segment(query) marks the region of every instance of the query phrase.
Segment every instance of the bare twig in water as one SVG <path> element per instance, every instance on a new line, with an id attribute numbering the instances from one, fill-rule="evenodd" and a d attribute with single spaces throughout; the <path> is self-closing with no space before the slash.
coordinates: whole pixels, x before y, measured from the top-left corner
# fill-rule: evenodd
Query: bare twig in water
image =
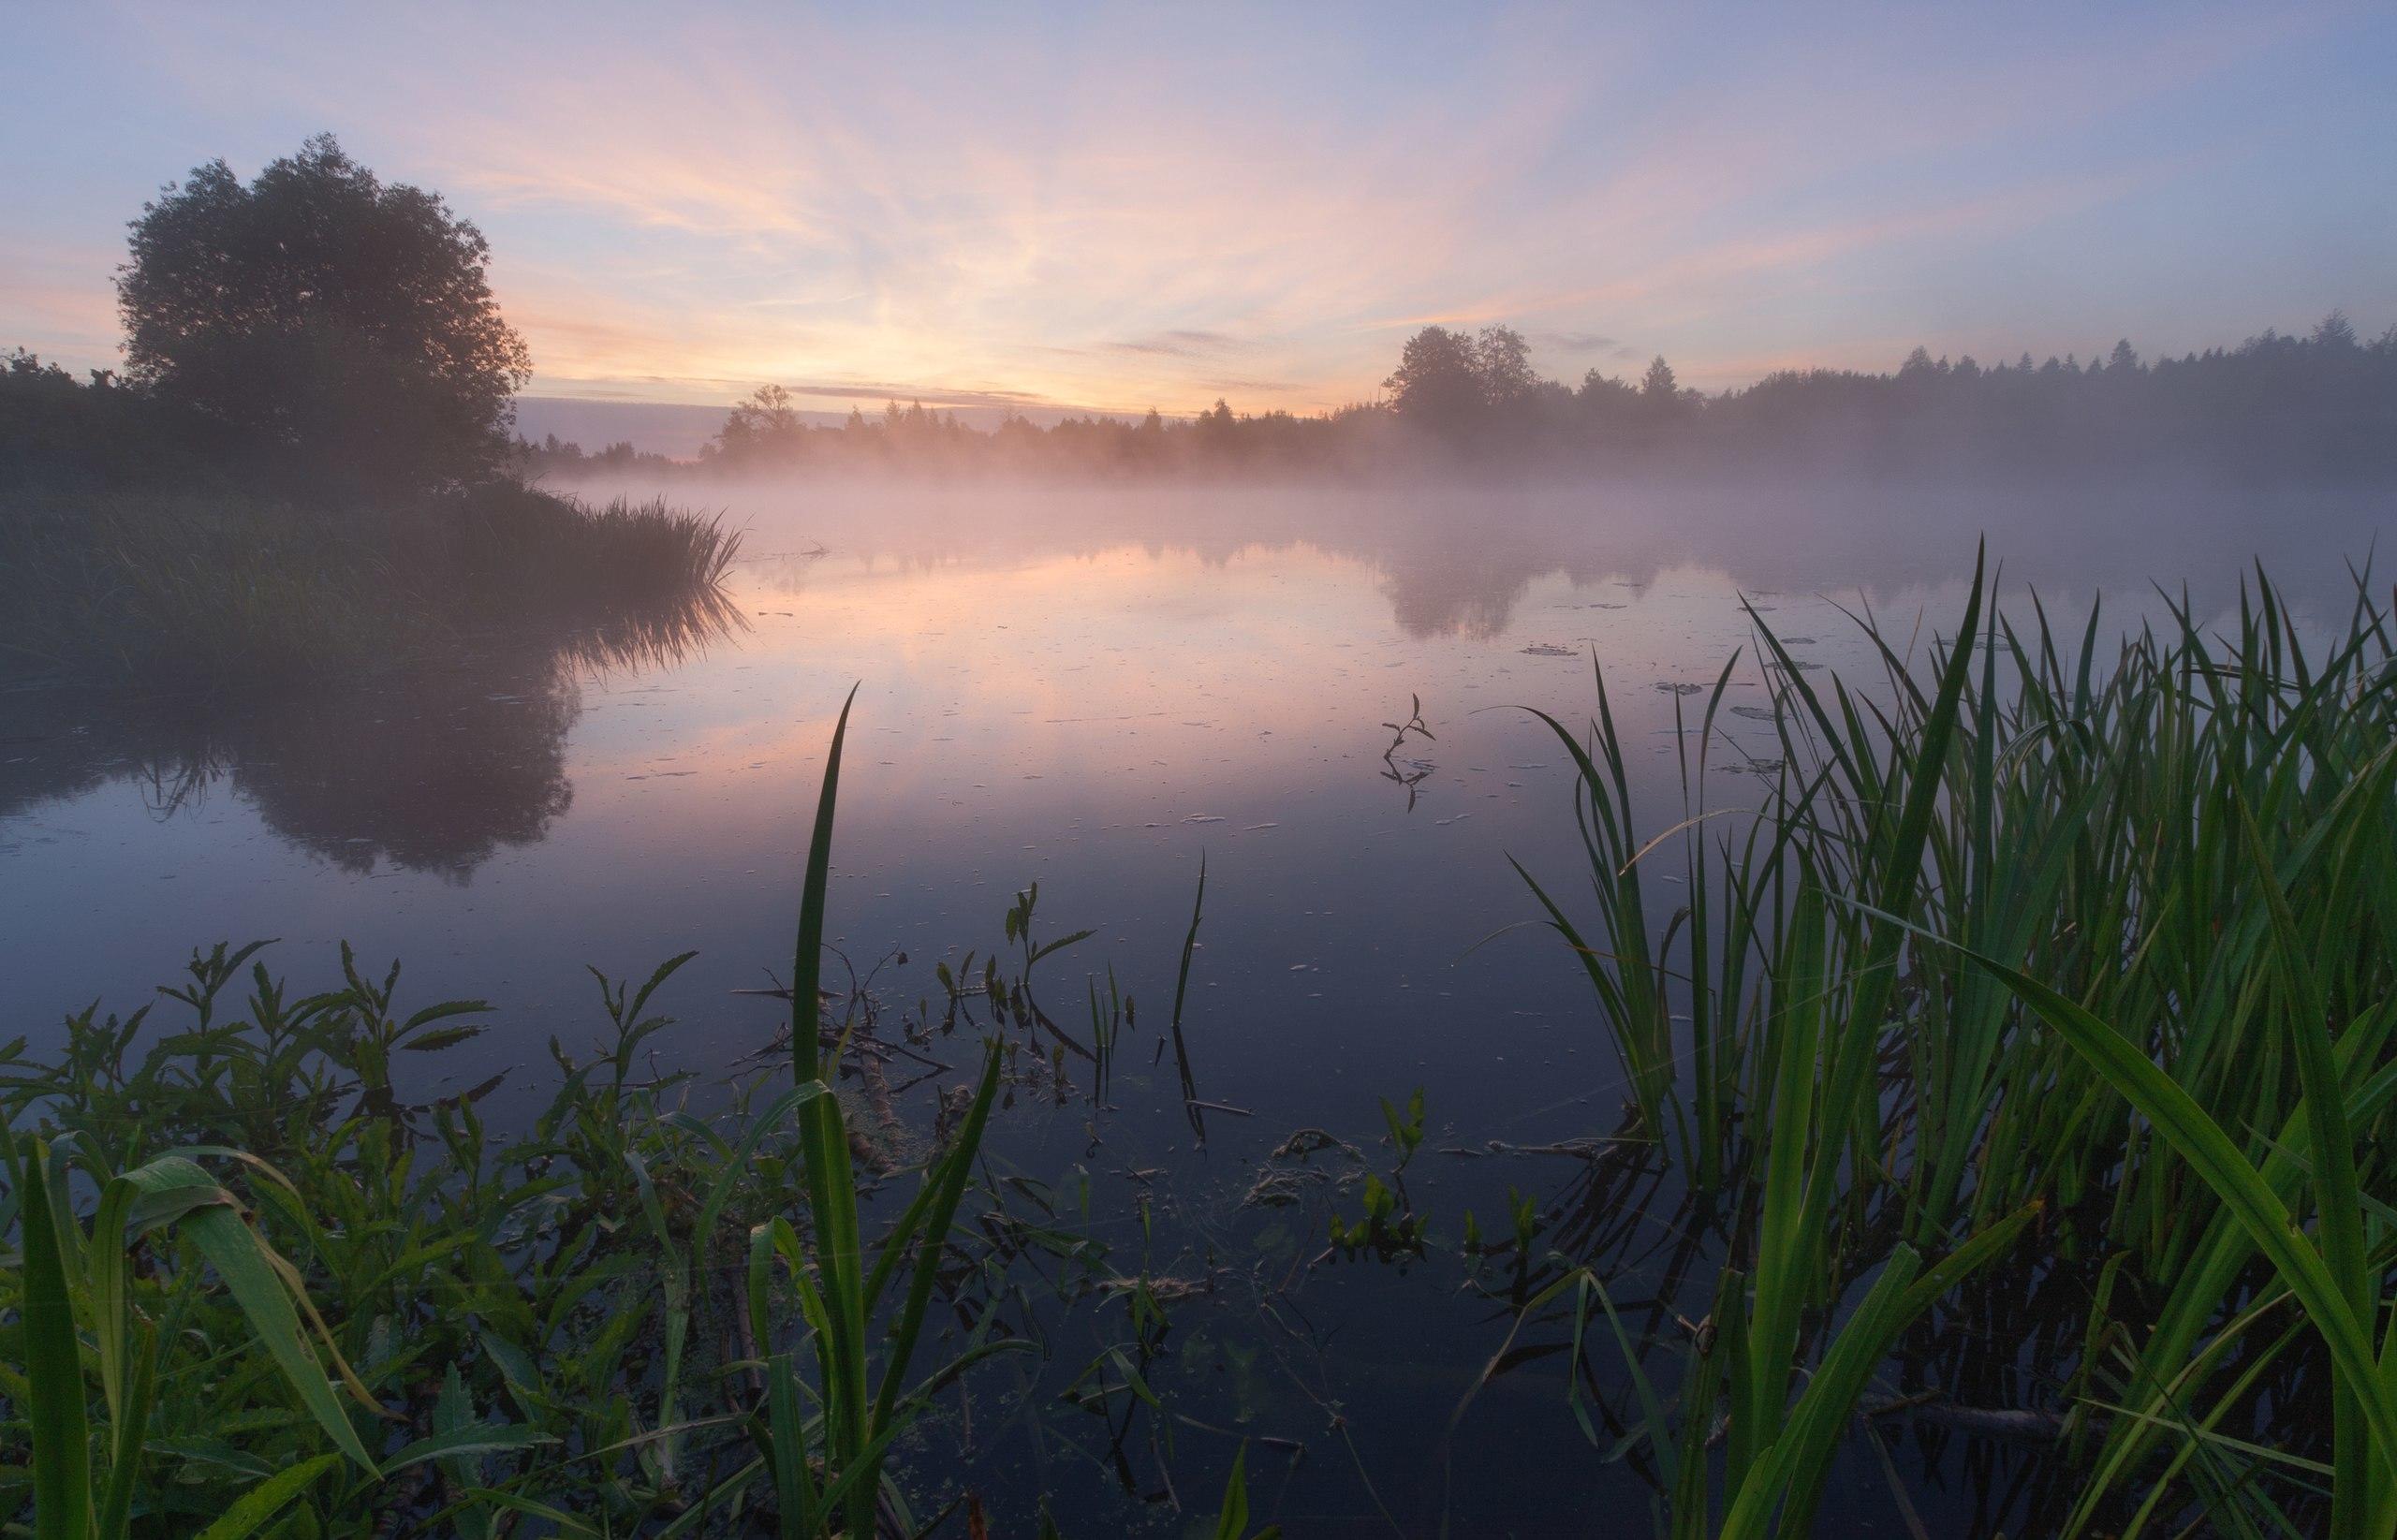
<path id="1" fill-rule="evenodd" d="M 1427 761 L 1410 759 L 1404 770 L 1394 756 L 1404 744 L 1409 732 L 1419 734 L 1426 741 L 1437 741 L 1421 716 L 1419 695 L 1411 695 L 1410 717 L 1405 723 L 1385 722 L 1383 726 L 1391 729 L 1394 735 L 1384 755 L 1386 768 L 1382 777 L 1406 787 L 1408 797 L 1408 812 L 1412 812 L 1416 803 L 1419 784 L 1429 776 L 1434 767 Z"/>

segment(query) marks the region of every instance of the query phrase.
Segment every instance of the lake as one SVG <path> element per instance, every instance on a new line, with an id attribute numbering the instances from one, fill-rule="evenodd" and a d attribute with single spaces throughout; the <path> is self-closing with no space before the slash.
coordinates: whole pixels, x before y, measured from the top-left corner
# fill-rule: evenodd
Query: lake
<path id="1" fill-rule="evenodd" d="M 1184 1282 L 1156 1386 L 1178 1415 L 1110 1452 L 1112 1423 L 1055 1399 L 1087 1361 L 1129 1335 L 1120 1307 L 1056 1312 L 1042 1363 L 978 1382 L 961 1470 L 1022 1512 L 1045 1489 L 1067 1534 L 1179 1530 L 1166 1474 L 1222 1468 L 1230 1430 L 1305 1447 L 1252 1446 L 1252 1488 L 1294 1534 L 1590 1534 L 1594 1511 L 1646 1533 L 1649 1486 L 1577 1425 L 1558 1357 L 1515 1363 L 1447 1427 L 1508 1327 L 1504 1277 L 1470 1293 L 1450 1248 L 1404 1266 L 1320 1261 L 1326 1211 L 1357 1204 L 1327 1181 L 1283 1208 L 1246 1202 L 1262 1163 L 1299 1128 L 1324 1129 L 1387 1171 L 1381 1104 L 1423 1089 L 1429 1133 L 1405 1179 L 1435 1238 L 1454 1241 L 1465 1210 L 1504 1235 L 1510 1188 L 1536 1199 L 1549 1245 L 1612 1248 L 1630 1299 L 1673 1253 L 1672 1200 L 1634 1208 L 1580 1155 L 1530 1149 L 1611 1132 L 1626 1089 L 1585 979 L 1507 858 L 1583 902 L 1567 755 L 1528 707 L 1583 722 L 1603 666 L 1620 736 L 1654 770 L 1634 790 L 1652 831 L 1704 806 L 1756 807 L 1746 759 L 1778 755 L 1771 722 L 1728 711 L 1687 793 L 1680 748 L 1724 662 L 1744 648 L 1726 705 L 1766 700 L 1748 605 L 1806 662 L 1871 691 L 1881 667 L 1853 614 L 1921 651 L 1953 621 L 1984 531 L 2016 615 L 2030 586 L 2072 632 L 2102 592 L 2111 628 L 2158 620 L 2185 582 L 2200 618 L 2234 614 L 2241 570 L 2259 554 L 2303 610 L 2336 618 L 2390 506 L 2372 493 L 2138 486 L 2054 491 L 1837 486 L 1382 488 L 725 486 L 696 481 L 657 489 L 744 529 L 732 628 L 672 655 L 611 656 L 495 640 L 459 664 L 293 697 L 139 702 L 18 690 L 0 731 L 0 1005 L 40 1044 L 69 1008 L 133 1009 L 199 945 L 279 937 L 267 957 L 304 989 L 332 985 L 344 940 L 373 968 L 404 959 L 403 1000 L 488 999 L 496 1030 L 434 1062 L 450 1088 L 509 1073 L 484 1108 L 503 1123 L 546 1095 L 551 1035 L 580 1048 L 604 1024 L 587 965 L 635 977 L 686 947 L 699 952 L 660 996 L 679 1025 L 654 1041 L 660 1065 L 729 1076 L 773 1037 L 782 1004 L 738 994 L 787 975 L 801 853 L 834 715 L 857 683 L 836 845 L 831 924 L 839 952 L 893 1013 L 942 995 L 933 966 L 1001 948 L 1007 907 L 1037 881 L 1036 936 L 1095 932 L 1038 964 L 1044 1001 L 1069 1031 L 1110 965 L 1140 1010 L 1100 1106 L 1069 1055 L 1069 1095 L 1022 1093 L 994 1127 L 993 1162 L 1080 1207 L 1123 1267 Z M 1893 1463 L 1934 1533 L 1999 1527 L 2037 1462 L 2000 1445 L 1905 1440 Z M 1199 1146 L 1162 1034 L 1203 859 L 1207 886 L 1184 1030 L 1205 1125 Z M 1904 1533 L 1882 1463 L 1862 1447 L 1841 1464 L 1831 1500 L 1860 1533 Z M 929 1056 L 962 1064 L 969 1045 L 935 1036 Z M 937 1080 L 902 1101 L 923 1122 Z"/>

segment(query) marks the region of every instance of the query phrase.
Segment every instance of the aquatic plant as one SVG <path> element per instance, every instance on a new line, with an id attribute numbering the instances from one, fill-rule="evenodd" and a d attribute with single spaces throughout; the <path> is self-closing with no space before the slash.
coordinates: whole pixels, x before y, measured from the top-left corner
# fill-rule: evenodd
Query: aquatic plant
<path id="1" fill-rule="evenodd" d="M 466 636 L 539 634 L 600 664 L 659 657 L 740 623 L 720 589 L 741 541 L 718 518 L 621 499 L 597 508 L 513 484 L 496 483 L 452 494 L 359 502 L 307 501 L 241 489 L 113 493 L 9 493 L 0 516 L 0 671 L 57 676 L 76 682 L 190 688 L 309 680 L 449 657 Z"/>
<path id="2" fill-rule="evenodd" d="M 969 1107 L 947 1150 L 927 1167 L 921 1189 L 880 1241 L 869 1267 L 860 1231 L 856 1177 L 840 1107 L 823 1079 L 818 1019 L 827 882 L 842 749 L 854 690 L 833 730 L 806 867 L 791 983 L 794 1090 L 813 1245 L 808 1256 L 787 1221 L 778 1217 L 752 1230 L 747 1302 L 755 1340 L 769 1341 L 770 1257 L 779 1255 L 801 1304 L 817 1364 L 814 1418 L 802 1417 L 791 1353 L 772 1357 L 764 1445 L 774 1481 L 783 1536 L 796 1540 L 834 1533 L 870 1534 L 885 1492 L 880 1474 L 891 1442 L 936 1390 L 978 1358 L 1016 1344 L 1003 1339 L 979 1342 L 918 1385 L 906 1377 L 1000 1078 L 1000 1048 L 989 1043 Z M 877 1376 L 867 1337 L 887 1288 L 912 1263 L 904 1301 L 883 1342 Z"/>
<path id="3" fill-rule="evenodd" d="M 834 1082 L 849 1057 L 846 1030 L 828 1041 L 819 993 L 829 855 L 846 710 L 828 763 L 800 906 L 787 1080 L 742 1082 L 724 1116 L 705 1120 L 683 1106 L 688 1073 L 647 1078 L 648 1046 L 672 1024 L 651 1003 L 692 953 L 668 961 L 640 984 L 598 979 L 610 1032 L 587 1059 L 550 1044 L 562 1082 L 523 1139 L 495 1148 L 476 1107 L 499 1083 L 412 1104 L 398 1060 L 453 1049 L 482 1029 L 478 1001 L 401 1007 L 399 970 L 367 975 L 345 948 L 343 989 L 295 1000 L 249 948 L 195 953 L 187 983 L 166 992 L 191 1020 L 161 1034 L 149 1016 L 71 1019 L 56 1063 L 34 1061 L 22 1038 L 0 1049 L 17 1263 L 0 1270 L 0 1327 L 22 1346 L 25 1372 L 0 1375 L 0 1399 L 31 1428 L 30 1518 L 38 1536 L 255 1533 L 304 1511 L 304 1532 L 363 1534 L 402 1523 L 485 1537 L 522 1517 L 573 1533 L 740 1529 L 757 1519 L 791 1537 L 915 1532 L 889 1465 L 893 1444 L 946 1384 L 1014 1342 L 958 1291 L 965 1199 L 1000 1076 L 1000 1046 L 988 1044 L 963 1110 L 879 1237 L 868 1236 L 862 1192 L 903 1173 L 860 1173 Z M 936 1295 L 967 1318 L 957 1348 L 929 1372 L 918 1363 Z M 746 1264 L 717 1265 L 728 1231 L 747 1238 Z M 99 1189 L 86 1227 L 73 1178 L 81 1171 Z"/>
<path id="4" fill-rule="evenodd" d="M 2363 576 L 2345 622 L 2313 643 L 2260 571 L 2226 635 L 2209 635 L 2184 598 L 2102 658 L 2096 609 L 2067 645 L 2033 595 L 2019 624 L 1978 570 L 1957 628 L 1920 663 L 1859 616 L 1884 667 L 1876 690 L 1813 682 L 1759 613 L 1753 613 L 1778 757 L 1749 755 L 1767 799 L 1756 814 L 1706 806 L 1709 756 L 1740 750 L 1719 715 L 1738 662 L 1725 666 L 1684 749 L 1680 817 L 1643 840 L 1604 690 L 1586 739 L 1545 718 L 1572 753 L 1596 923 L 1584 925 L 1524 873 L 1590 978 L 1632 1093 L 1624 1133 L 1673 1158 L 1727 1257 L 1673 1415 L 1647 1419 L 1676 1533 L 1703 1533 L 1707 1481 L 1671 1458 L 1722 1407 L 1729 1533 L 1801 1533 L 1839 1427 L 1910 1319 L 1916 1370 L 2022 1387 L 2056 1373 L 2066 1477 L 2042 1497 L 2034 1528 L 2138 1534 L 2201 1514 L 2219 1527 L 2386 1535 L 2397 1515 L 2386 1372 L 2397 1353 L 2372 1343 L 2392 1254 L 2390 1034 L 2396 1022 L 2397 655 Z M 2016 1320 L 1996 1362 L 1978 1366 L 1936 1321 L 2004 1308 L 1967 1281 L 1974 1268 L 2075 1283 L 2084 1306 Z M 1660 923 L 1641 869 L 1678 857 L 1685 894 Z M 1584 1281 L 1576 1273 L 1539 1301 L 1551 1309 Z"/>
<path id="5" fill-rule="evenodd" d="M 2184 600 L 2101 661 L 2094 614 L 2070 643 L 1977 576 L 1952 635 L 1916 658 L 1863 616 L 1885 669 L 1875 683 L 1809 677 L 1757 613 L 1766 708 L 1729 709 L 1738 659 L 1691 706 L 1678 806 L 1659 815 L 1636 798 L 1604 692 L 1586 735 L 1567 730 L 1590 901 L 1538 873 L 1538 903 L 1586 974 L 1623 1059 L 1626 1107 L 1612 1134 L 1554 1145 L 1583 1175 L 1548 1209 L 1508 1187 L 1504 1239 L 1466 1217 L 1467 1286 L 1513 1326 L 1484 1376 L 1564 1362 L 1567 1414 L 1654 1484 L 1660 1530 L 1682 1537 L 1807 1533 L 1837 1463 L 1883 1443 L 1902 1418 L 2034 1429 L 2041 1475 L 1995 1518 L 2010 1533 L 2388 1534 L 2397 1524 L 2386 1285 L 2397 1251 L 2397 647 L 2367 588 L 2327 638 L 2310 636 L 2260 576 L 2226 636 L 2201 629 Z M 1174 1427 L 1237 1438 L 1176 1408 L 1167 1381 L 1186 1298 L 1232 1275 L 1215 1256 L 1155 1262 L 1143 1184 L 1137 1269 L 1089 1239 L 1090 1170 L 1041 1182 L 982 1150 L 1001 1093 L 1083 1094 L 1063 1066 L 1086 1053 L 1096 1106 L 1136 1017 L 1130 996 L 1087 976 L 1090 1036 L 1077 1039 L 1040 1004 L 1035 970 L 1090 931 L 1041 940 L 1032 887 L 1003 917 L 1003 947 L 935 968 L 939 994 L 890 1022 L 825 931 L 846 706 L 833 733 L 801 885 L 786 1035 L 764 1069 L 716 1087 L 651 1066 L 672 1024 L 655 1005 L 690 953 L 636 979 L 598 978 L 605 1030 L 594 1048 L 549 1047 L 558 1085 L 518 1138 L 493 1139 L 479 1110 L 498 1080 L 419 1102 L 412 1070 L 486 1029 L 481 1002 L 414 1003 L 345 949 L 336 989 L 296 996 L 246 947 L 202 952 L 154 1011 L 74 1017 L 49 1060 L 0 1045 L 16 1261 L 0 1271 L 1 1395 L 37 1456 L 1 1498 L 45 1534 L 431 1531 L 868 1535 L 938 1522 L 910 1510 L 950 1474 L 905 1442 L 942 1391 L 1034 1330 L 1025 1277 L 1047 1264 L 1057 1299 L 1096 1299 L 1106 1335 L 1054 1404 L 1105 1420 L 1105 1465 L 1133 1489 L 1131 1439 L 1146 1437 L 1163 1501 Z M 1382 1104 L 1388 1166 L 1317 1129 L 1295 1132 L 1260 1166 L 1245 1203 L 1331 1203 L 1331 1252 L 1419 1265 L 1438 1249 L 1404 1186 L 1428 1128 L 1421 1094 Z M 921 1143 L 897 1124 L 882 1065 L 932 1057 L 958 1029 L 992 1038 Z M 1166 1034 L 1193 1130 L 1222 1105 L 1198 1097 L 1185 1016 L 1206 894 L 1202 863 Z M 1674 1235 L 1661 1281 L 1616 1265 L 1639 1228 Z M 1753 809 L 1708 805 L 1727 752 L 1764 800 Z M 1740 748 L 1739 721 L 1770 721 L 1771 749 Z M 1246 1526 L 1239 1464 L 1222 1521 Z M 1305 1167 L 1313 1151 L 1341 1152 L 1341 1178 Z M 1673 902 L 1641 878 L 1679 862 Z"/>

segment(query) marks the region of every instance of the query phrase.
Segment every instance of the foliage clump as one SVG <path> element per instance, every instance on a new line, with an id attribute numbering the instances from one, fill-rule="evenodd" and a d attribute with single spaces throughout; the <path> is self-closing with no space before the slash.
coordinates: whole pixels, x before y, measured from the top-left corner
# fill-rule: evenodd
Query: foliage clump
<path id="1" fill-rule="evenodd" d="M 132 222 L 129 257 L 117 276 L 129 381 L 205 425 L 232 458 L 266 461 L 354 485 L 423 488 L 481 479 L 500 463 L 515 392 L 530 378 L 530 351 L 502 316 L 487 280 L 491 245 L 473 223 L 452 213 L 437 193 L 385 182 L 346 155 L 331 135 L 319 135 L 244 184 L 221 158 L 197 168 L 181 186 L 169 186 Z"/>

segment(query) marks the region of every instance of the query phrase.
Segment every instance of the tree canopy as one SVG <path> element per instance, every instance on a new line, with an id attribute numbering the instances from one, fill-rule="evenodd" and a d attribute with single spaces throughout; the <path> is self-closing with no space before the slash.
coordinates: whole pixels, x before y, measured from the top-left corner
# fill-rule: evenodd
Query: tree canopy
<path id="1" fill-rule="evenodd" d="M 1404 345 L 1398 368 L 1384 383 L 1392 411 L 1400 418 L 1453 436 L 1466 434 L 1494 419 L 1522 413 L 1546 386 L 1531 366 L 1528 342 L 1518 332 L 1502 325 L 1486 326 L 1476 339 L 1434 324 L 1420 330 Z"/>
<path id="2" fill-rule="evenodd" d="M 322 134 L 244 185 L 222 159 L 197 168 L 180 187 L 169 184 L 131 224 L 130 257 L 117 275 L 129 380 L 208 422 L 232 452 L 266 457 L 314 475 L 377 485 L 434 485 L 472 480 L 491 471 L 507 448 L 514 395 L 530 375 L 529 351 L 502 317 L 485 275 L 491 248 L 479 230 L 430 191 L 381 181 Z"/>

